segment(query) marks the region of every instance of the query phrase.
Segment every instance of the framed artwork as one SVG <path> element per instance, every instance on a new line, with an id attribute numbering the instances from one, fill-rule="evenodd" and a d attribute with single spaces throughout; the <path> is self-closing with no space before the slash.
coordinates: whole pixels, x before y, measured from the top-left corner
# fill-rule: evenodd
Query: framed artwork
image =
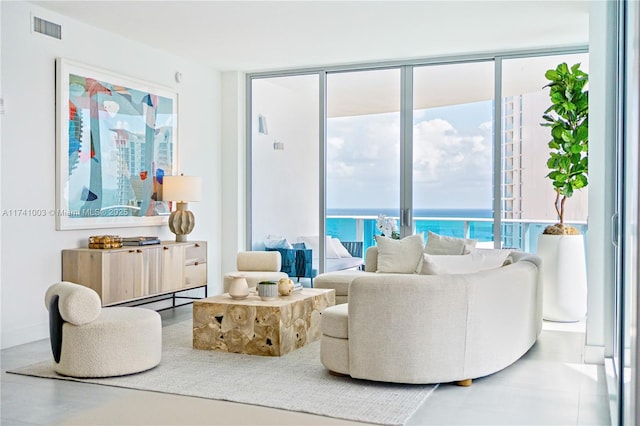
<path id="1" fill-rule="evenodd" d="M 163 176 L 176 174 L 177 166 L 177 93 L 172 90 L 64 59 L 58 58 L 56 63 L 57 177 L 56 181 L 57 193 L 56 228 L 60 230 L 161 225 L 166 223 L 171 210 L 168 202 L 162 201 Z"/>

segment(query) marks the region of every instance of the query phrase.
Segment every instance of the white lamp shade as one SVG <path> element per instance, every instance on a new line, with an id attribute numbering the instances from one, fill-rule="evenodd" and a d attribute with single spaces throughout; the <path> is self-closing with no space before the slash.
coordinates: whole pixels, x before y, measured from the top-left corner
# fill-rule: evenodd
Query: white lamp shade
<path id="1" fill-rule="evenodd" d="M 201 200 L 202 192 L 202 181 L 201 177 L 188 176 L 184 176 L 164 176 L 163 180 L 162 197 L 163 201 L 193 202 Z"/>

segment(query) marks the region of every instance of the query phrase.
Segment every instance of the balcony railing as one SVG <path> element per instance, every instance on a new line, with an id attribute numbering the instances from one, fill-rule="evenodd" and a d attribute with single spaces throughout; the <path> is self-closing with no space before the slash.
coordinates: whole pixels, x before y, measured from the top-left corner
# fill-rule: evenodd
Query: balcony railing
<path id="1" fill-rule="evenodd" d="M 452 217 L 414 217 L 414 233 L 424 232 L 426 238 L 428 231 L 448 236 L 476 239 L 482 247 L 492 247 L 494 218 Z M 375 236 L 381 234 L 376 228 L 377 216 L 348 216 L 328 215 L 326 223 L 327 234 L 345 241 L 363 241 L 364 251 L 369 247 L 374 244 Z M 536 252 L 538 235 L 542 233 L 545 227 L 558 221 L 545 220 L 502 219 L 501 246 L 505 248 L 512 248 L 532 253 Z M 587 221 L 568 221 L 564 223 L 576 227 L 582 235 L 587 233 Z"/>

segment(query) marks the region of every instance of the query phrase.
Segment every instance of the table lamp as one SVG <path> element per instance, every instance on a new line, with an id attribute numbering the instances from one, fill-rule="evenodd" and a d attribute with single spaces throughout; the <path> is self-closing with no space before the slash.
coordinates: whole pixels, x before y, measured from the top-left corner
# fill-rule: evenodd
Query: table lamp
<path id="1" fill-rule="evenodd" d="M 188 210 L 188 201 L 201 201 L 202 185 L 201 177 L 197 177 L 180 175 L 181 176 L 164 176 L 163 180 L 162 197 L 163 201 L 173 201 L 177 202 L 177 208 L 169 215 L 169 228 L 176 236 L 176 242 L 187 242 L 187 235 L 193 230 L 195 223 L 195 219 L 193 213 Z"/>

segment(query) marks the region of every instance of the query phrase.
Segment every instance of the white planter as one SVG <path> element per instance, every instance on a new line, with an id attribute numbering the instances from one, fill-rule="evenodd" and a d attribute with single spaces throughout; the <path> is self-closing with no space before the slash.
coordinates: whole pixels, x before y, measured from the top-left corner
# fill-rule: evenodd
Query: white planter
<path id="1" fill-rule="evenodd" d="M 541 268 L 543 287 L 543 318 L 550 321 L 567 322 L 574 322 L 582 320 L 586 316 L 587 306 L 587 282 L 584 243 L 583 235 L 551 235 L 541 234 L 538 238 L 537 254 L 542 260 Z"/>

